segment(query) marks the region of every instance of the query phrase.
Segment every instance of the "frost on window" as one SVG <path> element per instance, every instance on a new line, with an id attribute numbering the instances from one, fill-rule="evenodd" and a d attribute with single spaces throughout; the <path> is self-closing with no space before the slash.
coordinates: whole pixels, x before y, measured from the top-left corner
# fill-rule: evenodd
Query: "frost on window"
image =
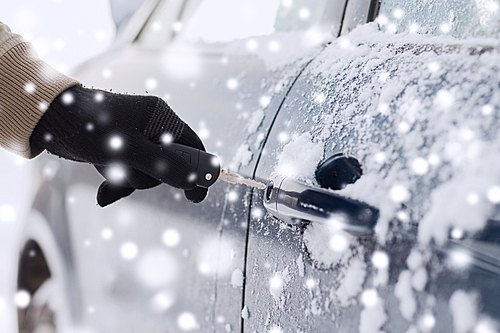
<path id="1" fill-rule="evenodd" d="M 500 37 L 500 1 L 496 0 L 459 0 L 453 1 L 433 0 L 429 1 L 423 0 L 413 0 L 405 1 L 387 0 L 382 2 L 378 19 L 377 20 L 383 31 L 396 33 L 405 32 L 438 35 L 448 35 L 460 38 L 484 36 L 491 37 Z"/>

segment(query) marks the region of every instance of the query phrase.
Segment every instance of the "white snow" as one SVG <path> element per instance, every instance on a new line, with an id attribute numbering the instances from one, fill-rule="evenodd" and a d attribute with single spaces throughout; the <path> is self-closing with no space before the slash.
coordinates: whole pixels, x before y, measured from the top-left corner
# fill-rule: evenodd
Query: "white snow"
<path id="1" fill-rule="evenodd" d="M 247 306 L 248 305 L 245 305 L 242 310 L 241 313 L 241 317 L 246 320 L 250 317 L 250 312 Z"/>
<path id="2" fill-rule="evenodd" d="M 378 24 L 366 24 L 355 29 L 343 40 L 336 40 L 318 58 L 308 70 L 319 78 L 312 88 L 332 89 L 335 99 L 331 112 L 320 116 L 320 138 L 337 141 L 337 151 L 347 150 L 357 156 L 363 166 L 364 175 L 354 184 L 349 185 L 340 193 L 369 203 L 380 209 L 380 217 L 376 230 L 380 243 L 385 241 L 389 222 L 394 216 L 401 203 L 405 204 L 420 221 L 419 240 L 425 243 L 435 238 L 441 244 L 448 236 L 448 230 L 457 227 L 465 231 L 480 230 L 492 212 L 493 205 L 500 201 L 500 173 L 493 167 L 499 164 L 500 130 L 488 118 L 497 111 L 500 104 L 500 91 L 489 89 L 500 84 L 500 54 L 497 40 L 481 38 L 460 40 L 447 36 L 433 37 L 409 33 L 391 34 L 378 31 Z M 492 46 L 493 50 L 480 55 L 471 55 L 469 50 Z M 476 193 L 479 201 L 471 207 L 466 201 L 468 193 Z M 436 52 L 425 51 L 414 45 L 425 45 L 436 48 Z M 332 138 L 332 133 L 347 133 L 342 136 Z M 341 48 L 346 39 L 350 47 Z"/>
<path id="3" fill-rule="evenodd" d="M 192 313 L 188 312 L 184 312 L 179 315 L 179 316 L 177 320 L 177 324 L 180 329 L 184 331 L 189 331 L 197 329 L 199 326 L 197 322 L 196 318 Z"/>
<path id="4" fill-rule="evenodd" d="M 305 275 L 305 268 L 303 256 L 304 255 L 300 254 L 299 255 L 296 261 L 297 266 L 299 275 L 300 277 L 304 277 Z"/>
<path id="5" fill-rule="evenodd" d="M 259 133 L 257 136 L 256 140 L 255 138 L 254 148 L 257 150 L 259 149 L 265 137 L 265 134 L 263 133 Z"/>
<path id="6" fill-rule="evenodd" d="M 253 154 L 248 144 L 244 142 L 238 149 L 231 162 L 228 169 L 232 170 L 237 171 L 240 166 L 245 166 L 249 164 L 253 156 Z"/>
<path id="7" fill-rule="evenodd" d="M 421 267 L 423 260 L 422 255 L 419 250 L 415 249 L 412 249 L 412 250 L 407 258 L 406 262 L 408 267 L 413 271 L 414 271 Z"/>
<path id="8" fill-rule="evenodd" d="M 283 288 L 283 280 L 280 274 L 275 274 L 270 280 L 270 291 L 272 295 L 275 300 L 278 300 Z"/>
<path id="9" fill-rule="evenodd" d="M 180 233 L 175 229 L 166 229 L 162 234 L 162 243 L 168 247 L 173 248 L 177 246 L 180 243 L 181 237 Z"/>
<path id="10" fill-rule="evenodd" d="M 489 201 L 485 199 L 487 189 L 490 188 L 491 180 L 483 175 L 467 173 L 458 175 L 451 180 L 439 186 L 432 192 L 430 200 L 431 204 L 430 209 L 420 222 L 419 229 L 419 240 L 425 243 L 434 238 L 439 244 L 443 244 L 447 240 L 450 227 L 459 228 L 464 231 L 474 231 L 482 229 L 486 223 L 488 217 L 492 214 L 494 206 Z M 470 193 L 476 193 L 479 197 L 478 201 L 474 200 L 472 205 L 470 204 L 471 200 Z M 491 162 L 483 160 L 484 165 Z M 493 168 L 492 164 L 489 168 Z"/>
<path id="11" fill-rule="evenodd" d="M 349 255 L 350 251 L 336 251 L 336 249 L 331 247 L 332 236 L 337 235 L 341 235 L 342 239 L 352 242 L 354 238 L 350 235 L 341 231 L 335 230 L 330 224 L 316 223 L 312 223 L 304 230 L 303 239 L 312 259 L 316 261 L 321 265 L 325 267 L 331 267 L 340 261 L 345 256 Z M 346 250 L 348 244 L 343 248 Z"/>
<path id="12" fill-rule="evenodd" d="M 233 288 L 240 288 L 243 286 L 244 276 L 243 278 L 243 273 L 240 268 L 236 268 L 232 273 L 231 277 L 231 281 L 230 283 Z"/>
<path id="13" fill-rule="evenodd" d="M 14 301 L 17 307 L 22 309 L 27 308 L 31 301 L 31 297 L 30 293 L 25 290 L 20 290 L 18 291 L 17 291 L 14 297 Z"/>
<path id="14" fill-rule="evenodd" d="M 286 176 L 291 178 L 312 179 L 317 166 L 323 155 L 323 143 L 317 143 L 312 141 L 312 137 L 310 133 L 306 132 L 290 142 L 284 147 L 282 152 L 278 159 L 276 171 L 278 175 Z"/>
<path id="15" fill-rule="evenodd" d="M 384 303 L 380 298 L 376 303 L 369 307 L 365 307 L 361 312 L 360 317 L 359 333 L 379 333 L 382 327 L 388 318 L 384 308 Z"/>
<path id="16" fill-rule="evenodd" d="M 463 290 L 456 290 L 450 298 L 449 302 L 449 306 L 450 310 L 453 320 L 454 331 L 457 333 L 464 333 L 469 332 L 473 328 L 477 321 L 477 317 L 476 296 L 468 293 Z"/>
<path id="17" fill-rule="evenodd" d="M 345 307 L 353 303 L 355 297 L 361 293 L 366 274 L 366 264 L 361 259 L 353 257 L 346 268 L 344 268 L 344 275 L 340 282 L 340 286 L 336 292 L 336 295 L 341 305 Z"/>
<path id="18" fill-rule="evenodd" d="M 150 306 L 152 310 L 159 313 L 164 312 L 171 308 L 172 306 L 175 302 L 175 296 L 173 292 L 169 290 L 162 290 L 154 295 L 151 300 L 150 302 Z"/>
<path id="19" fill-rule="evenodd" d="M 133 242 L 126 242 L 121 245 L 120 249 L 120 253 L 123 259 L 128 260 L 132 260 L 136 258 L 139 252 L 139 249 L 137 245 Z"/>
<path id="20" fill-rule="evenodd" d="M 436 323 L 436 319 L 432 313 L 427 313 L 425 314 L 419 318 L 418 322 L 418 326 L 421 332 L 430 332 L 434 327 Z"/>
<path id="21" fill-rule="evenodd" d="M 412 274 L 410 270 L 406 270 L 400 273 L 397 284 L 395 286 L 394 295 L 398 298 L 399 302 L 399 308 L 402 315 L 405 319 L 411 322 L 413 321 L 413 317 L 415 313 L 417 308 L 417 304 L 413 294 L 411 282 Z"/>
<path id="22" fill-rule="evenodd" d="M 252 113 L 248 122 L 247 129 L 248 133 L 251 134 L 255 133 L 261 124 L 264 118 L 264 112 L 262 109 L 258 109 Z"/>
<path id="23" fill-rule="evenodd" d="M 417 291 L 423 291 L 427 283 L 428 276 L 425 267 L 421 267 L 416 271 L 413 274 L 411 281 L 412 287 Z"/>

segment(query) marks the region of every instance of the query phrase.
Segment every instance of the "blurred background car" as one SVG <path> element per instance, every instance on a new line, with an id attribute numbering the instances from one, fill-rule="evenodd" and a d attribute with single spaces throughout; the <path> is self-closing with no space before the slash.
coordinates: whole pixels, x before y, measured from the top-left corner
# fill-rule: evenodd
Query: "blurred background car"
<path id="1" fill-rule="evenodd" d="M 289 1 L 157 0 L 145 2 L 121 30 L 110 50 L 79 66 L 72 74 L 87 85 L 119 92 L 160 95 L 200 135 L 208 151 L 217 154 L 226 168 L 268 184 L 266 191 L 217 182 L 204 202 L 195 206 L 184 199 L 182 192 L 164 185 L 136 193 L 104 209 L 95 206 L 95 192 L 102 179 L 91 166 L 71 163 L 47 155 L 37 158 L 41 183 L 17 246 L 20 254 L 16 267 L 17 290 L 28 300 L 18 313 L 21 330 L 116 332 L 194 331 L 209 332 L 380 332 L 494 332 L 498 330 L 499 262 L 497 205 L 500 201 L 498 114 L 500 105 L 499 6 L 497 0 L 447 2 L 343 0 Z M 374 224 L 359 224 L 367 208 Z"/>

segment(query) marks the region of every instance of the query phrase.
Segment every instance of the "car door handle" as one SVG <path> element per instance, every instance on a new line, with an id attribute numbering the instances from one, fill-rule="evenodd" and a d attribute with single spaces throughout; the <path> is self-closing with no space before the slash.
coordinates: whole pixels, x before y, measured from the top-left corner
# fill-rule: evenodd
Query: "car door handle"
<path id="1" fill-rule="evenodd" d="M 270 181 L 267 186 L 264 198 L 264 206 L 273 216 L 286 223 L 292 225 L 300 225 L 308 222 L 315 223 L 327 223 L 334 224 L 340 228 L 356 236 L 369 236 L 374 234 L 374 230 L 379 214 L 379 210 L 368 205 L 368 204 L 344 197 L 323 189 L 311 186 L 295 180 L 287 178 L 283 178 L 276 181 Z"/>

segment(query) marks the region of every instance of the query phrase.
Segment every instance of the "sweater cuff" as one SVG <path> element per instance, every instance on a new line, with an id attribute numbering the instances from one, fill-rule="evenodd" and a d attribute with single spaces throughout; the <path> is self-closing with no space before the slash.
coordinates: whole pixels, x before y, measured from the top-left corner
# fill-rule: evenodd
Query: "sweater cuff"
<path id="1" fill-rule="evenodd" d="M 80 85 L 79 81 L 63 75 L 38 58 L 33 46 L 27 41 L 11 48 L 0 57 L 0 146 L 25 158 L 33 158 L 44 150 L 34 147 L 30 147 L 29 139 L 36 125 L 53 100 L 61 93 L 68 88 L 75 85 Z"/>

